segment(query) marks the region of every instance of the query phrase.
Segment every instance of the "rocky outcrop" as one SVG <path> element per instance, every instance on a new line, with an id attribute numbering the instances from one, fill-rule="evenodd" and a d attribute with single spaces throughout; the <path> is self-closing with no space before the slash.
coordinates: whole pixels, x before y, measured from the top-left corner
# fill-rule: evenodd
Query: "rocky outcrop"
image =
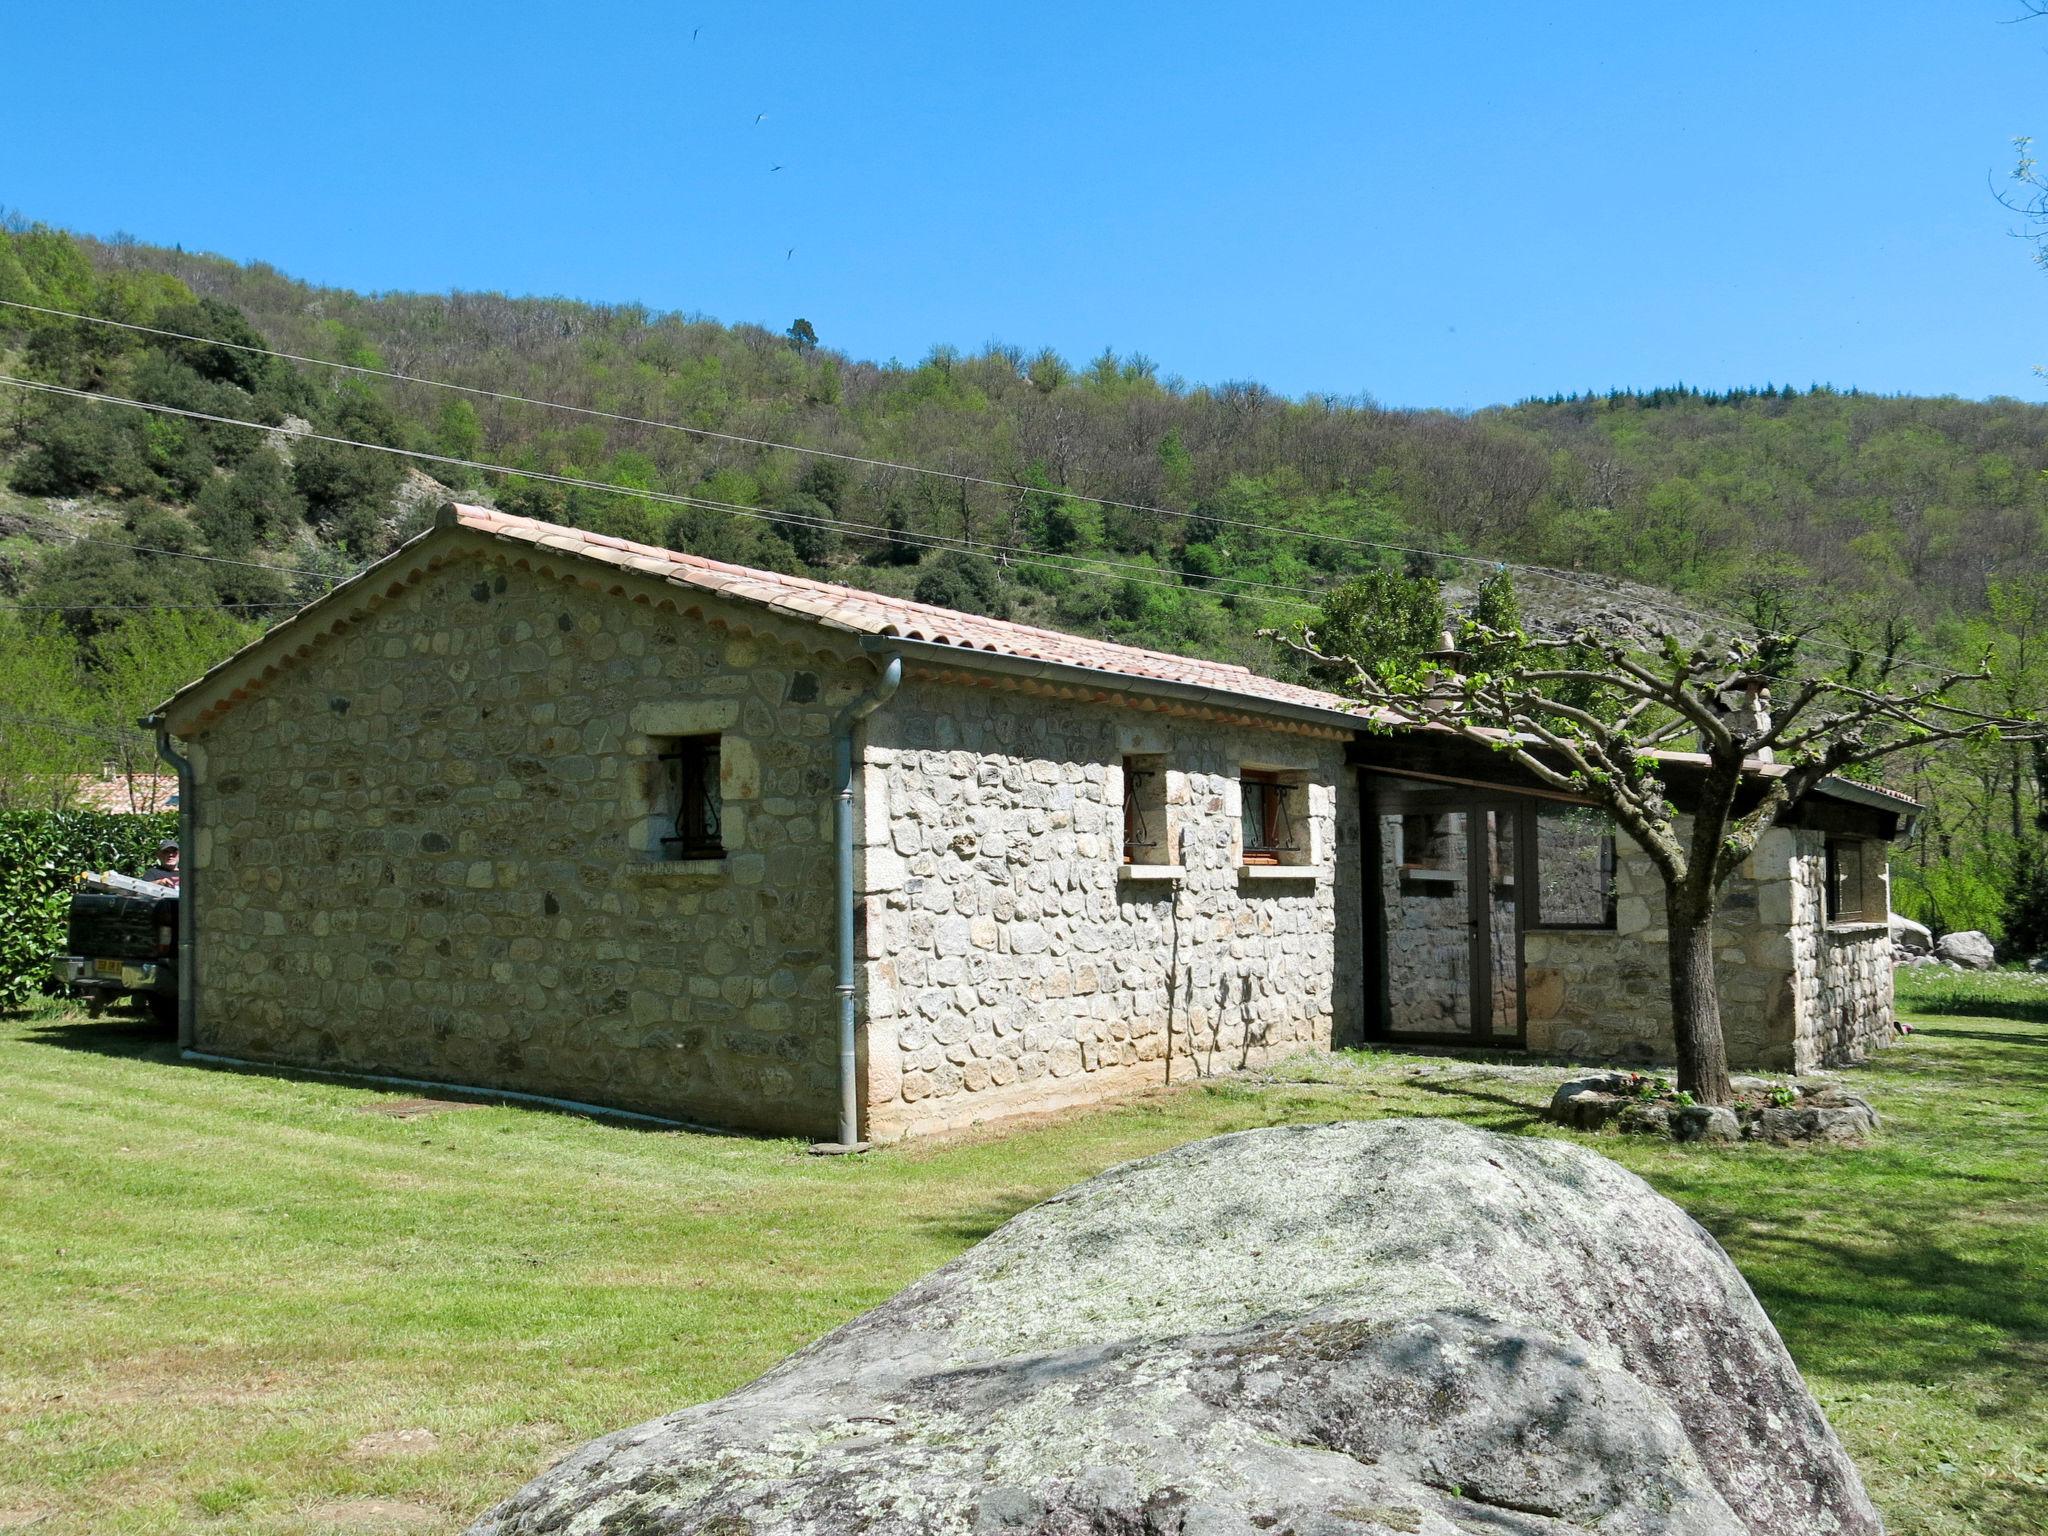
<path id="1" fill-rule="evenodd" d="M 1639 1179 L 1582 1147 L 1415 1120 L 1260 1130 L 1199 1143 L 1113 1170 L 1021 1215 L 972 1251 L 728 1397 L 592 1442 L 482 1519 L 474 1536 L 712 1533 L 729 1536 L 1033 1532 L 1256 1536 L 1263 1532 L 1520 1536 L 1862 1536 L 1882 1530 L 1851 1466 L 1746 1284 L 1710 1236 Z"/>
<path id="2" fill-rule="evenodd" d="M 1943 935 L 1935 944 L 1934 951 L 1937 958 L 1968 969 L 1989 970 L 1995 966 L 1996 958 L 1992 941 L 1982 932 L 1972 930 Z"/>
<path id="3" fill-rule="evenodd" d="M 1560 1085 L 1545 1112 L 1547 1118 L 1576 1129 L 1599 1130 L 1611 1124 L 1623 1131 L 1665 1134 L 1682 1141 L 1761 1140 L 1779 1144 L 1806 1142 L 1853 1143 L 1875 1134 L 1881 1122 L 1869 1102 L 1826 1080 L 1734 1078 L 1735 1102 L 1729 1107 L 1681 1103 L 1667 1088 L 1638 1074 L 1606 1072 L 1578 1076 Z"/>

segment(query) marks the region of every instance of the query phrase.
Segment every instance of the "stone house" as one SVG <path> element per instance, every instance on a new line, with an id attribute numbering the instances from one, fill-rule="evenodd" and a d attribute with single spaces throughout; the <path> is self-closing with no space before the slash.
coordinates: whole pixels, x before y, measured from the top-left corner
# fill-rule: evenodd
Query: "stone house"
<path id="1" fill-rule="evenodd" d="M 181 770 L 187 855 L 181 1043 L 192 1055 L 505 1092 L 650 1116 L 851 1142 L 935 1131 L 1378 1038 L 1647 1058 L 1669 1050 L 1652 876 L 1589 813 L 1416 736 L 1366 736 L 1345 700 L 1236 667 L 1090 640 L 463 507 L 180 692 L 156 715 L 161 752 Z M 1738 1063 L 1797 1068 L 1856 1055 L 1891 1023 L 1883 848 L 1913 808 L 1895 796 L 1844 785 L 1815 799 L 1811 824 L 1774 833 L 1736 889 L 1723 952 L 1731 1039 Z"/>

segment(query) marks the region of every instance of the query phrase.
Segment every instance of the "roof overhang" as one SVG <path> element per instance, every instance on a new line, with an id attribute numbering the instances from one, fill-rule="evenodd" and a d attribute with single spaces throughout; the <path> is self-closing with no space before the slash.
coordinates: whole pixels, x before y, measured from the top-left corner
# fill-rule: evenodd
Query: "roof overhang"
<path id="1" fill-rule="evenodd" d="M 914 666 L 936 673 L 958 672 L 977 673 L 1021 684 L 1038 684 L 1053 690 L 1071 690 L 1082 696 L 1152 700 L 1193 711 L 1264 720 L 1348 736 L 1369 728 L 1363 713 L 1289 703 L 1228 690 L 960 646 L 884 635 L 862 637 L 861 648 L 872 656 L 899 655 Z"/>
<path id="2" fill-rule="evenodd" d="M 1500 749 L 1443 728 L 1424 728 L 1362 733 L 1348 755 L 1354 765 L 1371 773 L 1477 792 L 1594 803 L 1591 797 L 1567 795 L 1544 783 Z M 1787 819 L 1788 825 L 1896 839 L 1906 833 L 1923 807 L 1909 797 L 1833 775 L 1808 794 Z M 1681 813 L 1686 810 L 1705 776 L 1709 760 L 1701 753 L 1665 752 L 1655 754 L 1659 771 Z M 1762 797 L 1770 780 L 1789 771 L 1784 765 L 1758 763 L 1745 770 L 1745 781 L 1735 804 L 1738 814 L 1754 806 Z"/>

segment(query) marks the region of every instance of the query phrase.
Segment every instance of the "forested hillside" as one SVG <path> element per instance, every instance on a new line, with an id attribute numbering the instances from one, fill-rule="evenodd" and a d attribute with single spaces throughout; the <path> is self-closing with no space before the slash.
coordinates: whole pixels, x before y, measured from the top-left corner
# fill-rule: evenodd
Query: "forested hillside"
<path id="1" fill-rule="evenodd" d="M 0 387 L 0 794 L 44 794 L 57 768 L 134 750 L 133 715 L 202 664 L 416 529 L 447 492 L 639 539 L 1157 646 L 1283 665 L 1255 631 L 1302 616 L 1329 585 L 1391 561 L 1467 588 L 1492 559 L 1548 566 L 1518 580 L 1528 615 L 1734 617 L 1817 626 L 1815 647 L 1896 648 L 1921 661 L 2002 651 L 2026 708 L 2042 702 L 2039 624 L 2048 619 L 2048 409 L 2024 402 L 1875 397 L 1810 385 L 1707 395 L 1686 388 L 1551 398 L 1467 414 L 1383 409 L 1368 399 L 1282 398 L 1252 382 L 1189 385 L 1134 355 L 1075 361 L 1015 348 L 936 349 L 914 364 L 857 360 L 831 350 L 829 316 L 794 321 L 786 332 L 646 309 L 477 293 L 368 295 L 310 287 L 264 266 L 19 226 L 0 234 L 0 298 L 666 424 L 633 424 L 14 309 L 0 309 L 0 369 L 13 377 L 263 424 L 263 431 Z M 1947 764 L 1918 897 L 1985 921 L 2033 831 L 2037 789 L 2029 761 L 1992 747 L 1969 765 Z M 687 505 L 450 465 L 448 457 L 716 505 Z M 1968 852 L 1958 891 L 1936 892 L 1941 839 Z M 315 439 L 321 435 L 441 456 L 416 462 Z"/>

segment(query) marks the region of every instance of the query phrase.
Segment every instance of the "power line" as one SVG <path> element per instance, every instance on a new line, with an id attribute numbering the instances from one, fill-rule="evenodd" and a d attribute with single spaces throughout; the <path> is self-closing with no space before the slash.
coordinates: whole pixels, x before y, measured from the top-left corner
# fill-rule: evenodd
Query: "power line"
<path id="1" fill-rule="evenodd" d="M 1126 501 L 761 438 L 613 412 L 321 358 L 12 300 L 0 300 L 0 306 L 385 379 L 599 419 L 764 449 L 837 460 L 866 467 L 936 477 L 957 483 L 1035 495 L 1049 495 L 1108 508 L 1335 544 L 1491 567 L 1504 565 L 1500 560 L 1226 516 Z M 1578 573 L 1530 565 L 1513 565 L 1513 569 L 1537 572 L 1561 579 L 1587 581 Z"/>
<path id="2" fill-rule="evenodd" d="M 1123 572 L 1119 579 L 1168 590 L 1236 598 L 1244 588 L 1301 595 L 1266 599 L 1282 605 L 1312 610 L 1319 604 L 1300 600 L 1320 596 L 1320 589 L 1229 576 L 1203 577 L 1202 582 L 1228 583 L 1233 590 L 1219 591 L 1152 575 L 1153 567 L 1095 557 L 1066 556 L 964 537 L 887 528 L 850 520 L 751 507 L 679 493 L 621 487 L 598 481 L 306 431 L 294 437 L 455 467 L 517 477 L 662 504 L 711 510 L 749 519 L 836 532 L 850 538 L 914 548 L 963 551 L 994 550 L 1016 563 L 1070 573 Z M 264 432 L 277 431 L 266 424 L 0 374 L 0 383 L 55 395 Z M 1490 568 L 1522 571 L 1572 581 L 1606 592 L 1595 577 L 1503 561 L 1484 561 Z M 1870 652 L 1805 636 L 1800 642 L 1851 657 L 1870 657 Z M 1682 604 L 1669 605 L 1706 623 L 1741 622 Z M 338 579 L 310 569 L 270 566 L 258 562 L 224 561 L 291 573 L 321 576 L 332 584 Z M 1905 658 L 1894 658 L 1892 665 L 1939 673 L 1947 668 Z M 159 554 L 204 560 L 223 558 L 155 548 Z M 213 604 L 217 607 L 295 607 L 299 604 Z M 50 605 L 54 608 L 89 608 L 94 605 Z M 148 553 L 154 547 L 121 545 Z"/>
<path id="3" fill-rule="evenodd" d="M 160 547 L 128 544 L 99 538 L 91 534 L 83 534 L 74 543 L 90 540 L 104 546 L 206 562 L 269 570 L 282 573 L 312 576 L 336 583 L 346 578 L 308 568 L 289 567 L 256 561 L 245 560 Z"/>
<path id="4" fill-rule="evenodd" d="M 837 460 L 872 468 L 931 476 L 957 483 L 1037 495 L 1050 495 L 1108 508 L 1244 529 L 1266 536 L 1281 536 L 1539 575 L 1612 596 L 1601 578 L 1574 571 L 1224 516 L 1138 503 L 766 439 L 619 413 L 354 364 L 19 301 L 0 299 L 3 307 L 437 389 L 759 448 Z M 633 491 L 596 482 L 311 433 L 293 436 L 492 472 L 760 518 L 763 511 L 672 493 Z M 909 535 L 868 525 L 785 513 L 779 520 L 805 526 L 834 528 L 850 537 L 879 539 L 921 548 L 989 548 L 1011 553 L 1023 563 L 1051 564 L 1046 552 L 1028 552 L 986 541 L 962 540 L 935 543 L 943 535 Z M 87 399 L 110 401 L 265 432 L 277 432 L 276 427 L 16 379 L 1 381 Z M 1215 577 L 1234 586 L 1316 595 L 1320 589 L 1231 577 Z M 1741 620 L 1683 603 L 1670 603 L 1672 609 L 1705 624 L 1740 624 Z M 1076 564 L 1051 566 L 1058 569 L 1109 568 L 1146 572 L 1155 568 L 1095 558 L 1070 557 Z M 1803 643 L 1853 658 L 1870 656 L 1869 651 L 1805 637 Z M 1149 584 L 1182 591 L 1207 589 L 1154 577 Z M 1942 667 L 1897 657 L 1892 664 L 1939 672 Z M 322 572 L 297 571 L 335 583 L 340 579 Z"/>
<path id="5" fill-rule="evenodd" d="M 1206 590 L 1200 587 L 1158 578 L 1156 567 L 1099 556 L 1070 556 L 966 537 L 886 528 L 876 524 L 785 511 L 773 511 L 679 493 L 627 488 L 582 478 L 494 464 L 311 432 L 292 434 L 299 439 L 355 447 L 443 464 L 504 474 L 631 497 L 840 532 L 848 536 L 900 543 L 919 548 L 986 549 L 1054 568 L 1076 570 L 1106 569 L 1134 573 L 1133 579 L 1148 579 L 1177 590 Z M 120 404 L 161 413 L 266 432 L 279 430 L 259 423 L 36 381 L 0 377 L 0 381 L 28 389 L 89 401 Z M 144 546 L 113 544 L 121 548 L 320 577 L 334 584 L 343 579 L 323 572 Z M 1215 576 L 1199 580 L 1315 597 L 1322 589 L 1245 577 Z"/>
<path id="6" fill-rule="evenodd" d="M 753 508 L 683 494 L 617 486 L 598 481 L 313 432 L 295 434 L 296 439 L 357 448 L 425 462 L 540 481 L 639 500 L 711 510 L 760 521 L 839 532 L 849 537 L 921 548 L 1000 551 L 1015 563 L 1072 573 L 1091 573 L 1105 568 L 1128 572 L 1121 579 L 1181 592 L 1205 592 L 1214 596 L 1238 596 L 1238 590 L 1220 591 L 1137 573 L 1153 571 L 1153 567 L 1019 549 L 1013 546 L 941 535 L 883 529 L 876 525 L 777 510 Z M 262 423 L 0 374 L 0 384 L 73 399 L 266 432 L 276 430 Z M 1314 598 L 1318 589 L 1226 576 L 1200 578 L 1205 583 L 1291 592 Z M 1310 610 L 1318 605 L 1292 597 L 1270 599 Z"/>
<path id="7" fill-rule="evenodd" d="M 74 721 L 21 714 L 10 711 L 0 711 L 0 719 L 16 724 L 84 738 L 125 743 L 132 739 L 131 733 L 97 728 L 81 725 Z M 140 727 L 135 727 L 135 733 L 140 733 Z"/>
<path id="8" fill-rule="evenodd" d="M 204 604 L 176 603 L 103 604 L 97 603 L 51 603 L 31 604 L 0 602 L 0 611 L 39 612 L 119 611 L 187 611 L 230 612 L 246 609 L 298 609 L 306 604 L 292 601 L 247 602 L 231 600 Z"/>

